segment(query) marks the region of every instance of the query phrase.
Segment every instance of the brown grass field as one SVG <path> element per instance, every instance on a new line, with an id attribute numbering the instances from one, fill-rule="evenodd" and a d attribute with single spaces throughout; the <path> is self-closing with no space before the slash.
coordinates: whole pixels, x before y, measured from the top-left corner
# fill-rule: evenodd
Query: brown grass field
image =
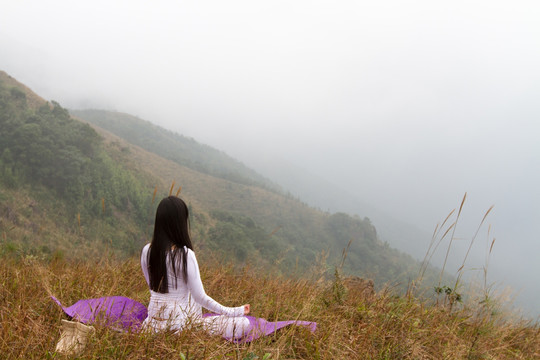
<path id="1" fill-rule="evenodd" d="M 333 280 L 325 280 L 324 263 L 314 265 L 307 278 L 293 278 L 265 273 L 253 265 L 238 269 L 218 261 L 208 254 L 201 254 L 201 272 L 207 293 L 225 305 L 233 306 L 250 302 L 253 315 L 273 320 L 299 319 L 318 322 L 318 329 L 314 334 L 301 327 L 291 326 L 248 344 L 234 344 L 199 330 L 187 330 L 179 334 L 162 333 L 156 334 L 122 333 L 96 325 L 96 332 L 78 358 L 85 359 L 165 359 L 458 359 L 540 359 L 540 329 L 538 325 L 524 320 L 511 320 L 485 303 L 481 306 L 458 305 L 451 309 L 442 301 L 437 305 L 420 300 L 412 295 L 401 297 L 391 295 L 387 290 L 372 293 L 337 274 Z M 123 294 L 147 305 L 149 295 L 137 258 L 122 260 L 105 256 L 97 260 L 65 260 L 59 256 L 47 261 L 28 256 L 18 257 L 11 254 L 0 259 L 0 355 L 7 359 L 62 359 L 67 357 L 54 351 L 60 335 L 61 319 L 67 318 L 49 296 L 50 292 L 68 306 L 79 299 Z"/>

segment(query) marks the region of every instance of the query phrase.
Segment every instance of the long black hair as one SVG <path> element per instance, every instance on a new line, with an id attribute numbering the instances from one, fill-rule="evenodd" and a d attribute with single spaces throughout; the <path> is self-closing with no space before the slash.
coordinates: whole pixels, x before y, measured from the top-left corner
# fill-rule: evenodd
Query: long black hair
<path id="1" fill-rule="evenodd" d="M 183 281 L 187 282 L 187 252 L 186 248 L 193 249 L 189 233 L 189 213 L 188 208 L 183 200 L 175 196 L 170 196 L 161 200 L 158 206 L 156 213 L 153 237 L 148 254 L 148 268 L 150 284 L 150 289 L 156 292 L 163 293 L 168 293 L 167 260 L 167 256 L 169 256 L 174 275 L 178 274 L 177 264 L 182 264 Z"/>

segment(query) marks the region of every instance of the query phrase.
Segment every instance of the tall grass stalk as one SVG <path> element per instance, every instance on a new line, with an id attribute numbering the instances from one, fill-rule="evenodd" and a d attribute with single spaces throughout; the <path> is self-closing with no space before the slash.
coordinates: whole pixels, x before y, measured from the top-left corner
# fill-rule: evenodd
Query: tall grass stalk
<path id="1" fill-rule="evenodd" d="M 479 232 L 483 225 L 487 217 L 491 211 L 494 207 L 494 205 L 492 205 L 486 212 L 483 217 L 475 233 L 471 239 L 470 243 L 464 258 L 462 264 L 458 270 L 458 274 L 454 288 L 458 288 L 457 287 L 462 277 L 464 268 L 472 247 L 477 237 Z M 488 256 L 491 252 L 492 248 L 491 246 Z M 487 267 L 486 266 L 485 271 L 487 271 Z"/>
<path id="2" fill-rule="evenodd" d="M 450 239 L 446 253 L 444 262 L 441 271 L 439 279 L 439 286 L 441 286 L 442 277 L 446 268 L 446 266 L 451 247 L 453 242 L 455 238 L 455 233 L 460 216 L 466 199 L 467 193 L 465 193 L 462 200 L 457 214 L 456 219 L 452 225 L 452 234 L 450 237 Z"/>
<path id="3" fill-rule="evenodd" d="M 462 300 L 459 290 L 465 270 L 465 266 L 473 245 L 477 238 L 480 231 L 484 225 L 488 216 L 494 208 L 493 205 L 486 211 L 470 241 L 466 252 L 459 268 L 456 273 L 456 279 L 453 287 L 443 286 L 442 281 L 449 257 L 450 252 L 455 239 L 456 229 L 460 219 L 467 197 L 467 193 L 465 193 L 462 199 L 456 215 L 454 219 L 451 218 L 456 212 L 455 208 L 449 213 L 441 224 L 435 227 L 430 244 L 420 267 L 418 278 L 411 288 L 415 288 L 417 283 L 421 283 L 432 258 L 439 247 L 446 238 L 448 243 L 443 264 L 439 276 L 438 284 L 435 288 L 437 294 L 445 294 L 445 304 L 448 299 L 451 310 L 455 302 Z M 488 299 L 487 272 L 488 264 L 495 239 L 494 238 L 486 252 L 486 262 L 483 268 L 484 276 L 484 297 Z M 488 229 L 488 240 L 491 227 L 489 224 Z M 440 298 L 437 297 L 437 304 Z"/>
<path id="4" fill-rule="evenodd" d="M 169 196 L 171 196 L 175 185 L 175 181 L 173 179 L 169 192 Z"/>
<path id="5" fill-rule="evenodd" d="M 418 278 L 418 281 L 422 281 L 428 266 L 434 254 L 448 233 L 454 226 L 454 224 L 451 225 L 439 239 L 437 242 L 440 232 L 444 227 L 446 223 L 455 211 L 454 208 L 447 216 L 441 225 L 437 224 L 434 230 L 430 244 L 427 250 L 421 265 Z M 435 247 L 432 246 L 435 244 Z"/>

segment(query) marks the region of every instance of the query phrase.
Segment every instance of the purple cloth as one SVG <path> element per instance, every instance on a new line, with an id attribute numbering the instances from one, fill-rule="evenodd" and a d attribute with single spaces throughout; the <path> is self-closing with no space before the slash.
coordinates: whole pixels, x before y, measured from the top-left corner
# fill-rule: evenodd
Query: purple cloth
<path id="1" fill-rule="evenodd" d="M 74 319 L 82 323 L 89 324 L 101 321 L 107 326 L 123 330 L 137 330 L 147 316 L 147 308 L 142 304 L 129 298 L 121 296 L 115 296 L 80 300 L 71 306 L 67 307 L 63 306 L 60 301 L 53 296 L 50 297 L 62 308 L 65 313 Z"/>
<path id="2" fill-rule="evenodd" d="M 53 296 L 50 297 L 62 308 L 64 312 L 75 320 L 82 322 L 80 323 L 90 324 L 101 321 L 107 326 L 120 330 L 128 330 L 135 331 L 139 330 L 143 322 L 147 316 L 147 308 L 142 304 L 129 298 L 121 296 L 103 297 L 101 298 L 80 300 L 71 306 L 67 307 L 63 306 L 60 301 Z M 224 337 L 225 339 L 235 342 L 250 342 L 260 337 L 269 335 L 282 328 L 289 325 L 298 325 L 308 327 L 311 332 L 315 332 L 317 324 L 314 322 L 290 320 L 284 321 L 270 322 L 264 319 L 250 316 L 246 316 L 250 323 L 249 331 L 241 338 L 234 338 Z M 204 314 L 203 317 L 215 316 L 218 314 Z"/>
<path id="3" fill-rule="evenodd" d="M 250 324 L 249 330 L 247 332 L 243 337 L 239 338 L 233 338 L 224 336 L 224 338 L 230 341 L 237 342 L 250 342 L 260 337 L 269 335 L 275 332 L 280 329 L 289 325 L 295 325 L 304 326 L 308 327 L 311 332 L 315 332 L 317 326 L 316 322 L 302 321 L 290 320 L 284 321 L 270 322 L 262 318 L 258 318 L 250 316 L 244 316 L 249 320 Z M 218 314 L 203 314 L 203 317 L 216 316 Z"/>

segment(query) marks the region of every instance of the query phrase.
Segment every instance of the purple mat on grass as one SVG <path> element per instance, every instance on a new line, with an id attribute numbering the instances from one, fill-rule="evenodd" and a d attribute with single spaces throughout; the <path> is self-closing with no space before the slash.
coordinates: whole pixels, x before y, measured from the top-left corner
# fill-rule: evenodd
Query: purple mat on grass
<path id="1" fill-rule="evenodd" d="M 121 330 L 130 330 L 134 331 L 139 330 L 144 320 L 147 316 L 147 308 L 142 304 L 132 299 L 121 296 L 115 296 L 80 300 L 71 306 L 67 307 L 63 306 L 60 301 L 53 296 L 50 297 L 62 308 L 64 312 L 75 320 L 79 321 L 86 324 L 90 324 L 101 321 L 107 326 Z M 235 338 L 223 337 L 229 341 L 242 342 L 250 342 L 260 337 L 269 335 L 282 328 L 289 325 L 298 325 L 308 327 L 310 331 L 315 332 L 317 323 L 313 322 L 290 320 L 284 321 L 270 322 L 263 319 L 250 316 L 246 316 L 250 323 L 250 330 L 241 338 Z M 204 314 L 203 317 L 216 316 L 216 314 Z"/>
<path id="2" fill-rule="evenodd" d="M 244 316 L 250 321 L 250 327 L 246 334 L 240 338 L 234 338 L 223 336 L 226 339 L 233 342 L 250 342 L 260 337 L 269 335 L 275 332 L 280 329 L 289 325 L 295 325 L 304 326 L 308 327 L 311 332 L 315 332 L 317 324 L 315 322 L 303 321 L 290 320 L 284 321 L 270 322 L 264 319 L 250 316 Z M 203 314 L 203 317 L 213 316 L 217 316 L 217 314 Z"/>
<path id="3" fill-rule="evenodd" d="M 124 330 L 137 330 L 147 316 L 147 308 L 142 304 L 129 298 L 121 296 L 115 296 L 80 300 L 71 306 L 67 307 L 63 306 L 60 301 L 53 296 L 50 297 L 62 308 L 64 312 L 75 320 L 88 324 L 103 321 L 105 325 Z"/>

